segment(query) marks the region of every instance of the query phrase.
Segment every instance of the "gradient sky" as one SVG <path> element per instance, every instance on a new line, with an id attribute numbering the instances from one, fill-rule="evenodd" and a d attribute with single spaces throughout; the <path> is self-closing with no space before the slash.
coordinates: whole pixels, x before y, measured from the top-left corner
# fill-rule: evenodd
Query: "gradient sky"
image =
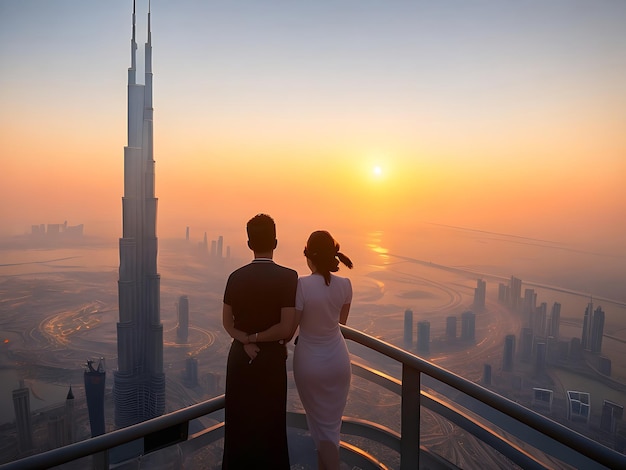
<path id="1" fill-rule="evenodd" d="M 429 222 L 585 244 L 626 253 L 626 2 L 618 0 L 436 1 L 153 1 L 152 8 L 155 132 L 159 236 L 183 236 L 186 225 L 205 230 L 223 226 L 240 227 L 255 213 L 268 212 L 280 222 L 316 228 L 345 227 L 407 232 L 413 222 Z M 122 159 L 126 140 L 126 83 L 129 64 L 132 1 L 32 0 L 0 0 L 0 234 L 22 234 L 34 223 L 86 223 L 85 232 L 121 236 Z M 139 50 L 145 41 L 146 1 L 137 1 Z"/>

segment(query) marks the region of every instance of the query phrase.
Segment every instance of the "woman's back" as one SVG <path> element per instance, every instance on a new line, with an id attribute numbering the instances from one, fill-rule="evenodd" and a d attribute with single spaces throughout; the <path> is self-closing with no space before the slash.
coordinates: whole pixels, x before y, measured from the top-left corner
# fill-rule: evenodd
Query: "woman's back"
<path id="1" fill-rule="evenodd" d="M 339 331 L 339 315 L 344 304 L 351 302 L 351 296 L 352 292 L 350 280 L 332 274 L 330 285 L 326 285 L 323 275 L 314 274 L 300 278 L 296 298 L 296 309 L 302 311 L 300 322 L 300 335 L 307 338 L 320 340 L 327 336 L 334 337 Z"/>

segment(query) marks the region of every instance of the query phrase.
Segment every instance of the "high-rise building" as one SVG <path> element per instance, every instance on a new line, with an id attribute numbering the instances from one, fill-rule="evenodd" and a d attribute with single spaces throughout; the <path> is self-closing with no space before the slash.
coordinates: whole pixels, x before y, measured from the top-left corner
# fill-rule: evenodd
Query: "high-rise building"
<path id="1" fill-rule="evenodd" d="M 478 309 L 484 309 L 485 305 L 486 295 L 486 282 L 481 279 L 477 279 L 477 286 L 474 291 L 474 307 Z"/>
<path id="2" fill-rule="evenodd" d="M 450 339 L 456 339 L 457 331 L 457 317 L 455 316 L 448 316 L 446 319 L 446 337 Z"/>
<path id="3" fill-rule="evenodd" d="M 530 327 L 524 327 L 521 331 L 521 348 L 520 346 L 521 354 L 521 360 L 525 362 L 530 362 L 532 357 L 533 343 L 534 336 L 533 331 Z"/>
<path id="4" fill-rule="evenodd" d="M 513 276 L 512 275 L 510 283 L 510 292 L 509 296 L 510 308 L 514 311 L 518 311 L 519 305 L 521 301 L 521 294 L 522 282 L 521 280 Z"/>
<path id="5" fill-rule="evenodd" d="M 559 337 L 560 319 L 561 304 L 555 301 L 551 309 L 550 322 L 550 326 L 548 334 L 558 340 Z"/>
<path id="6" fill-rule="evenodd" d="M 535 334 L 539 334 L 539 332 L 535 330 L 535 310 L 537 303 L 537 295 L 534 289 L 524 289 L 524 298 L 522 302 L 522 313 L 525 323 L 532 328 Z"/>
<path id="7" fill-rule="evenodd" d="M 48 415 L 47 432 L 48 449 L 55 449 L 63 446 L 67 444 L 66 440 L 66 418 L 64 414 L 58 412 Z"/>
<path id="8" fill-rule="evenodd" d="M 510 291 L 510 287 L 507 285 L 503 283 L 499 283 L 498 288 L 498 302 L 502 304 L 508 305 L 510 302 L 509 303 Z"/>
<path id="9" fill-rule="evenodd" d="M 544 373 L 546 368 L 547 352 L 547 343 L 542 341 L 543 342 L 537 342 L 536 347 L 535 345 L 536 350 L 535 361 L 535 374 L 539 375 Z"/>
<path id="10" fill-rule="evenodd" d="M 104 401 L 106 374 L 104 360 L 100 359 L 96 367 L 94 367 L 94 361 L 88 359 L 84 373 L 84 381 L 88 412 L 90 424 L 91 436 L 94 437 L 105 433 Z"/>
<path id="11" fill-rule="evenodd" d="M 184 381 L 185 385 L 192 388 L 198 386 L 198 363 L 197 358 L 192 356 L 187 358 L 185 362 L 185 368 Z"/>
<path id="12" fill-rule="evenodd" d="M 503 360 L 503 370 L 508 371 L 512 371 L 514 366 L 515 344 L 515 335 L 511 334 L 505 336 Z"/>
<path id="13" fill-rule="evenodd" d="M 217 240 L 217 251 L 216 255 L 218 258 L 222 258 L 223 256 L 223 236 L 220 235 Z"/>
<path id="14" fill-rule="evenodd" d="M 178 320 L 177 335 L 177 341 L 180 343 L 187 343 L 188 339 L 189 313 L 189 305 L 188 296 L 183 295 L 179 297 L 177 305 Z"/>
<path id="15" fill-rule="evenodd" d="M 591 344 L 590 343 L 591 327 L 591 323 L 593 311 L 593 304 L 591 301 L 586 308 L 583 321 L 583 326 L 581 340 L 581 346 L 583 350 L 590 349 Z"/>
<path id="16" fill-rule="evenodd" d="M 538 336 L 542 337 L 546 337 L 547 313 L 547 302 L 542 302 L 539 306 L 535 308 L 534 313 L 531 318 L 532 318 L 532 325 L 533 333 Z"/>
<path id="17" fill-rule="evenodd" d="M 621 424 L 623 416 L 624 407 L 617 403 L 613 402 L 609 400 L 603 400 L 603 404 L 601 416 L 600 427 L 603 431 L 611 433 L 615 433 L 619 424 Z"/>
<path id="18" fill-rule="evenodd" d="M 471 311 L 467 311 L 461 314 L 461 339 L 468 341 L 475 341 L 475 314 Z"/>
<path id="19" fill-rule="evenodd" d="M 13 391 L 12 393 L 16 423 L 19 453 L 24 453 L 30 451 L 33 447 L 33 431 L 31 418 L 30 401 L 30 389 L 24 386 L 24 380 L 20 380 L 19 388 Z"/>
<path id="20" fill-rule="evenodd" d="M 74 405 L 75 399 L 71 385 L 68 392 L 66 397 L 65 408 L 65 421 L 66 425 L 65 434 L 65 440 L 66 444 L 72 444 L 75 440 L 76 429 Z"/>
<path id="21" fill-rule="evenodd" d="M 419 321 L 417 324 L 417 348 L 418 352 L 428 353 L 430 349 L 430 321 Z"/>
<path id="22" fill-rule="evenodd" d="M 404 313 L 404 340 L 405 344 L 411 345 L 413 340 L 413 311 L 410 309 L 406 309 Z"/>
<path id="23" fill-rule="evenodd" d="M 153 156 L 152 50 L 151 41 L 150 10 L 147 16 L 147 41 L 145 45 L 144 84 L 138 83 L 136 64 L 136 26 L 135 5 L 133 1 L 131 52 L 131 65 L 128 71 L 128 144 L 124 150 L 123 236 L 120 240 L 119 295 L 119 320 L 117 324 L 118 370 L 114 372 L 114 383 L 115 423 L 117 427 L 125 427 L 163 414 L 165 407 L 165 376 L 163 370 L 163 328 L 160 318 L 160 277 L 157 271 L 157 242 L 156 229 L 157 199 L 155 195 L 155 164 Z"/>
<path id="24" fill-rule="evenodd" d="M 605 314 L 601 307 L 597 307 L 593 314 L 591 325 L 591 329 L 590 338 L 589 344 L 591 352 L 596 353 L 600 353 L 602 347 L 603 331 L 605 320 Z"/>

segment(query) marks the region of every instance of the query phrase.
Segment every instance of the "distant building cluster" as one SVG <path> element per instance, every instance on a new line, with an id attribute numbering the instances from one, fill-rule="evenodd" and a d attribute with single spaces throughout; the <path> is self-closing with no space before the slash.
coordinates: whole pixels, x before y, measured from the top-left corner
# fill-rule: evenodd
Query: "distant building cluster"
<path id="1" fill-rule="evenodd" d="M 416 350 L 421 353 L 430 353 L 430 347 L 431 325 L 428 320 L 417 321 L 417 335 Z M 474 312 L 470 311 L 466 311 L 461 314 L 461 330 L 460 341 L 471 342 L 475 341 L 475 328 L 476 316 Z M 404 341 L 406 345 L 412 345 L 413 341 L 413 310 L 407 309 L 404 315 Z M 449 341 L 457 340 L 457 316 L 448 316 L 446 320 L 446 339 Z"/>
<path id="2" fill-rule="evenodd" d="M 515 368 L 516 357 L 522 362 L 531 364 L 535 377 L 540 377 L 546 373 L 548 364 L 575 365 L 585 358 L 602 375 L 611 377 L 611 360 L 601 355 L 605 321 L 605 313 L 600 305 L 595 308 L 591 300 L 584 312 L 581 338 L 564 339 L 560 333 L 561 303 L 554 302 L 548 313 L 548 306 L 545 301 L 537 305 L 537 295 L 533 288 L 525 288 L 522 295 L 522 281 L 512 276 L 509 285 L 500 283 L 498 290 L 498 302 L 521 316 L 524 322 L 519 339 L 519 351 L 516 351 L 516 336 L 511 334 L 504 338 L 502 370 L 511 373 Z M 591 413 L 591 398 L 589 392 L 583 391 L 567 390 L 566 395 L 566 412 L 568 421 L 589 424 Z M 600 420 L 600 430 L 615 435 L 623 418 L 623 405 L 604 399 Z M 531 405 L 535 408 L 552 412 L 553 391 L 549 389 L 534 387 Z M 483 382 L 488 385 L 492 382 L 491 365 L 485 364 Z M 513 376 L 513 388 L 521 389 L 521 376 Z M 475 295 L 475 303 L 479 296 L 477 287 Z M 585 356 L 585 351 L 591 355 Z"/>
<path id="3" fill-rule="evenodd" d="M 202 242 L 198 242 L 198 248 L 202 254 L 208 255 L 214 259 L 229 259 L 231 255 L 229 246 L 224 247 L 224 240 L 222 235 L 219 235 L 217 239 L 209 241 L 207 233 L 205 231 Z M 185 239 L 188 243 L 190 240 L 190 228 L 186 227 Z"/>
<path id="4" fill-rule="evenodd" d="M 75 225 L 75 226 L 68 225 L 67 220 L 62 224 L 40 224 L 31 226 L 31 236 L 33 237 L 51 239 L 74 238 L 82 238 L 84 231 L 84 224 Z"/>
<path id="5" fill-rule="evenodd" d="M 46 437 L 44 442 L 36 442 L 34 434 L 33 423 L 30 402 L 30 388 L 25 386 L 24 381 L 20 380 L 19 387 L 12 392 L 17 434 L 17 452 L 20 457 L 26 456 L 68 445 L 76 441 L 76 419 L 74 407 L 74 395 L 70 386 L 64 405 L 55 408 L 49 411 L 46 416 Z"/>

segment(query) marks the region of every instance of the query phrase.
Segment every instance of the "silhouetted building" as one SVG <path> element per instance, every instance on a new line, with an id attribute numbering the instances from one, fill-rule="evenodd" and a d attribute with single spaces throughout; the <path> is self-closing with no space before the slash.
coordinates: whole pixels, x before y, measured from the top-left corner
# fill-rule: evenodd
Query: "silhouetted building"
<path id="1" fill-rule="evenodd" d="M 533 333 L 537 336 L 546 337 L 547 311 L 547 303 L 543 302 L 539 305 L 540 306 L 535 308 L 531 318 L 532 318 L 532 323 Z"/>
<path id="2" fill-rule="evenodd" d="M 544 373 L 546 368 L 547 352 L 547 344 L 544 342 L 538 342 L 536 345 L 535 368 L 535 373 L 539 375 Z"/>
<path id="3" fill-rule="evenodd" d="M 527 288 L 524 292 L 524 296 L 522 306 L 522 312 L 526 321 L 532 328 L 533 326 L 532 318 L 536 308 L 536 294 L 533 289 Z"/>
<path id="4" fill-rule="evenodd" d="M 612 362 L 610 358 L 603 356 L 599 356 L 598 359 L 598 371 L 602 374 L 607 376 L 610 377 L 612 372 Z"/>
<path id="5" fill-rule="evenodd" d="M 184 381 L 186 386 L 191 388 L 192 387 L 196 387 L 198 384 L 198 363 L 197 358 L 193 357 L 188 357 L 185 362 L 185 372 Z"/>
<path id="6" fill-rule="evenodd" d="M 596 353 L 600 353 L 602 348 L 603 332 L 605 320 L 605 314 L 601 307 L 597 307 L 593 314 L 591 325 L 590 344 L 589 344 L 591 352 Z"/>
<path id="7" fill-rule="evenodd" d="M 428 353 L 430 348 L 430 321 L 421 321 L 417 323 L 417 351 L 419 352 Z"/>
<path id="8" fill-rule="evenodd" d="M 503 361 L 503 370 L 507 371 L 511 371 L 513 370 L 515 350 L 515 335 L 510 334 L 505 336 L 504 348 Z"/>
<path id="9" fill-rule="evenodd" d="M 215 257 L 217 254 L 217 242 L 214 240 L 212 240 L 211 243 L 210 253 L 211 257 Z M 206 237 L 206 234 L 205 235 Z"/>
<path id="10" fill-rule="evenodd" d="M 404 343 L 408 345 L 412 345 L 413 337 L 412 333 L 413 331 L 413 311 L 410 309 L 406 309 L 404 313 Z"/>
<path id="11" fill-rule="evenodd" d="M 156 231 L 157 199 L 155 195 L 155 163 L 153 157 L 152 51 L 151 40 L 150 11 L 147 20 L 147 41 L 145 45 L 144 84 L 137 83 L 136 68 L 135 9 L 133 4 L 131 51 L 131 66 L 128 70 L 128 144 L 124 150 L 123 236 L 120 240 L 119 297 L 119 321 L 117 325 L 118 370 L 114 372 L 113 394 L 115 405 L 115 423 L 117 427 L 125 427 L 163 414 L 165 407 L 165 376 L 163 370 L 163 328 L 160 318 L 160 276 L 157 272 L 157 240 Z"/>
<path id="12" fill-rule="evenodd" d="M 520 354 L 522 362 L 530 362 L 532 358 L 533 342 L 534 337 L 532 329 L 527 327 L 521 329 L 521 337 Z"/>
<path id="13" fill-rule="evenodd" d="M 507 285 L 503 283 L 499 283 L 498 290 L 498 302 L 505 305 L 510 305 L 510 286 Z"/>
<path id="14" fill-rule="evenodd" d="M 492 377 L 492 368 L 490 364 L 484 364 L 483 371 L 483 377 L 482 381 L 484 385 L 491 385 Z"/>
<path id="15" fill-rule="evenodd" d="M 455 316 L 448 316 L 446 319 L 446 337 L 450 339 L 456 339 L 457 333 L 457 317 Z"/>
<path id="16" fill-rule="evenodd" d="M 479 310 L 484 309 L 485 305 L 486 295 L 486 282 L 481 279 L 477 279 L 477 286 L 474 291 L 474 302 L 473 307 Z"/>
<path id="17" fill-rule="evenodd" d="M 223 256 L 223 236 L 220 235 L 218 238 L 217 243 L 217 257 L 222 258 Z"/>
<path id="18" fill-rule="evenodd" d="M 512 275 L 510 283 L 510 296 L 509 300 L 510 304 L 509 303 L 510 308 L 514 311 L 519 311 L 519 306 L 521 299 L 521 295 L 522 281 Z"/>
<path id="19" fill-rule="evenodd" d="M 559 338 L 560 318 L 561 304 L 555 301 L 552 307 L 550 318 L 550 323 L 549 321 L 550 326 L 548 334 L 552 336 L 558 340 Z"/>
<path id="20" fill-rule="evenodd" d="M 105 433 L 104 399 L 106 375 L 104 361 L 101 357 L 96 367 L 94 367 L 94 361 L 88 359 L 84 373 L 84 381 L 91 434 L 91 438 Z"/>
<path id="21" fill-rule="evenodd" d="M 47 430 L 47 439 L 48 449 L 55 449 L 63 446 L 67 444 L 66 439 L 66 418 L 64 414 L 57 412 L 52 412 L 48 415 Z"/>
<path id="22" fill-rule="evenodd" d="M 575 361 L 579 360 L 583 358 L 583 350 L 581 340 L 580 338 L 573 338 L 570 340 L 569 355 L 570 360 Z"/>
<path id="23" fill-rule="evenodd" d="M 581 421 L 588 423 L 590 416 L 590 394 L 586 392 L 572 391 L 566 391 L 567 403 L 567 419 L 573 421 Z"/>
<path id="24" fill-rule="evenodd" d="M 537 408 L 551 412 L 552 411 L 553 397 L 553 390 L 546 389 L 540 388 L 533 388 L 533 395 L 532 399 L 531 404 L 534 408 Z"/>
<path id="25" fill-rule="evenodd" d="M 190 237 L 190 228 L 188 225 L 186 228 L 186 233 L 185 237 L 186 241 L 189 241 Z"/>
<path id="26" fill-rule="evenodd" d="M 468 341 L 475 341 L 475 315 L 472 311 L 467 311 L 461 314 L 461 339 Z"/>
<path id="27" fill-rule="evenodd" d="M 623 416 L 624 407 L 621 405 L 608 400 L 603 400 L 603 406 L 601 416 L 601 422 L 600 427 L 603 431 L 611 433 L 615 433 L 619 424 L 621 423 Z"/>
<path id="28" fill-rule="evenodd" d="M 69 444 L 73 443 L 76 439 L 76 426 L 74 405 L 75 403 L 75 399 L 71 385 L 68 392 L 66 397 L 65 408 L 65 420 L 66 426 L 65 439 L 65 443 Z"/>
<path id="29" fill-rule="evenodd" d="M 178 322 L 177 331 L 177 343 L 188 343 L 189 312 L 189 307 L 188 296 L 183 295 L 179 297 L 177 305 Z"/>
<path id="30" fill-rule="evenodd" d="M 591 332 L 591 325 L 593 310 L 593 304 L 591 301 L 586 308 L 584 315 L 583 322 L 583 326 L 581 340 L 581 345 L 582 349 L 586 350 L 590 349 L 591 344 L 590 340 Z"/>
<path id="31" fill-rule="evenodd" d="M 24 380 L 20 380 L 19 389 L 13 390 L 12 395 L 15 415 L 18 441 L 18 448 L 20 453 L 25 453 L 29 451 L 33 448 L 33 432 L 30 405 L 30 389 L 24 386 Z"/>

